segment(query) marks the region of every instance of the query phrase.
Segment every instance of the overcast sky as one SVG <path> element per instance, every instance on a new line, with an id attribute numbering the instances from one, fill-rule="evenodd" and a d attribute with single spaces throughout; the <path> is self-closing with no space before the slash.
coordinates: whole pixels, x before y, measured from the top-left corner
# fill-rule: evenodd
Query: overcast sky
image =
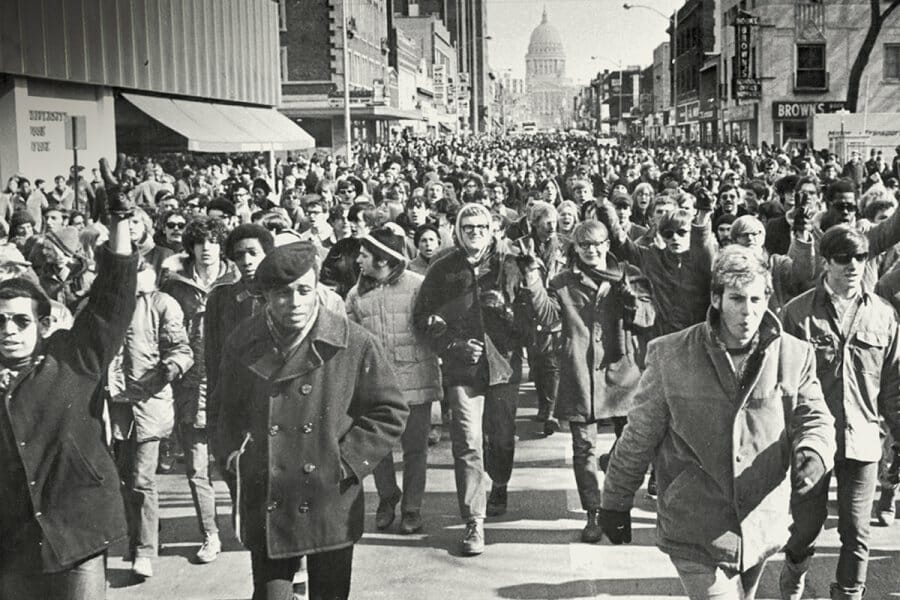
<path id="1" fill-rule="evenodd" d="M 546 6 L 550 23 L 554 25 L 562 36 L 567 58 L 567 75 L 576 82 L 585 83 L 603 68 L 616 69 L 616 61 L 621 59 L 624 65 L 637 65 L 646 66 L 652 63 L 652 49 L 668 39 L 665 30 L 668 22 L 654 11 L 640 8 L 624 10 L 622 0 L 487 0 L 487 22 L 490 66 L 498 73 L 509 67 L 515 77 L 525 77 L 525 57 L 531 32 L 540 23 L 542 10 Z M 643 0 L 642 4 L 655 7 L 665 14 L 671 14 L 684 0 Z M 603 57 L 596 61 L 591 60 L 592 56 Z"/>

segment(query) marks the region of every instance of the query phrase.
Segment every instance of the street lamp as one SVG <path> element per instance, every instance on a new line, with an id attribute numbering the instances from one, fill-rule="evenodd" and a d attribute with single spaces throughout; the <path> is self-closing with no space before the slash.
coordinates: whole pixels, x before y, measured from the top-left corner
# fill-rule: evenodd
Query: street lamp
<path id="1" fill-rule="evenodd" d="M 654 12 L 659 15 L 667 21 L 669 21 L 670 17 L 656 8 L 648 5 L 639 4 L 623 3 L 623 9 L 628 10 L 635 8 L 641 8 L 649 10 Z"/>
<path id="2" fill-rule="evenodd" d="M 624 76 L 622 59 L 620 58 L 615 60 L 604 56 L 592 56 L 590 60 L 605 60 L 617 64 L 619 75 L 619 90 L 618 99 L 619 113 L 618 118 L 620 122 L 623 120 L 623 106 L 624 84 Z M 618 129 L 618 122 L 617 127 Z"/>

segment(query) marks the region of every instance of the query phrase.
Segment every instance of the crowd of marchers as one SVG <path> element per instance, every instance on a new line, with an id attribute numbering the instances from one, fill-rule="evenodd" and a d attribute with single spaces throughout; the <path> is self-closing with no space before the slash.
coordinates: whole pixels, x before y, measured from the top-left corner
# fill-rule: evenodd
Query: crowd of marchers
<path id="1" fill-rule="evenodd" d="M 268 162 L 257 156 L 178 155 L 127 157 L 46 180 L 10 177 L 0 201 L 0 387 L 7 409 L 0 412 L 0 598 L 105 598 L 107 551 L 124 538 L 135 579 L 152 578 L 159 545 L 158 475 L 182 460 L 198 524 L 196 562 L 214 562 L 222 550 L 212 479 L 223 478 L 231 495 L 234 532 L 251 556 L 254 600 L 291 599 L 294 577 L 305 556 L 310 598 L 348 598 L 355 543 L 364 535 L 363 479 L 372 473 L 378 496 L 374 527 L 409 534 L 429 530 L 426 482 L 428 448 L 449 437 L 461 521 L 460 553 L 471 557 L 485 552 L 485 520 L 505 514 L 514 463 L 518 390 L 525 371 L 536 386 L 540 426 L 547 437 L 569 428 L 575 482 L 586 517 L 582 542 L 629 543 L 634 496 L 644 487 L 657 500 L 657 546 L 670 557 L 689 598 L 753 599 L 768 559 L 784 553 L 778 584 L 783 599 L 799 600 L 829 509 L 829 490 L 835 487 L 840 556 L 830 587 L 832 599 L 861 599 L 865 592 L 872 510 L 878 526 L 892 525 L 900 473 L 900 238 L 900 156 L 850 154 L 845 161 L 825 150 L 634 143 L 606 147 L 587 135 L 410 139 L 354 146 L 353 161 L 323 153 Z M 610 449 L 597 446 L 600 426 L 612 426 L 617 440 Z M 392 448 L 403 456 L 398 484 Z"/>

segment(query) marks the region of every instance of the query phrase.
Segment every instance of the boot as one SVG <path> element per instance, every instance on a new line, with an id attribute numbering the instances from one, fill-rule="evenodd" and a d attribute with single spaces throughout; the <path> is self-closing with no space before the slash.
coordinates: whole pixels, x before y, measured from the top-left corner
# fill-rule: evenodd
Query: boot
<path id="1" fill-rule="evenodd" d="M 877 523 L 882 526 L 889 526 L 893 524 L 895 516 L 895 504 L 896 488 L 886 487 L 882 487 L 881 495 L 876 505 L 877 519 Z"/>
<path id="2" fill-rule="evenodd" d="M 395 521 L 395 508 L 401 498 L 400 492 L 396 494 L 390 497 L 380 499 L 376 512 L 376 517 L 375 522 L 377 530 L 385 530 Z"/>
<path id="3" fill-rule="evenodd" d="M 838 585 L 837 583 L 832 583 L 830 589 L 830 598 L 833 600 L 862 600 L 865 593 L 865 586 L 863 586 L 859 589 L 855 590 L 846 590 Z"/>
<path id="4" fill-rule="evenodd" d="M 602 537 L 602 530 L 599 521 L 599 509 L 589 509 L 587 512 L 587 523 L 582 532 L 581 539 L 583 542 L 591 544 L 599 542 Z"/>
<path id="5" fill-rule="evenodd" d="M 782 570 L 779 579 L 779 586 L 782 600 L 800 600 L 804 591 L 806 575 L 810 564 L 811 556 L 798 563 L 793 562 L 791 558 L 786 554 Z"/>

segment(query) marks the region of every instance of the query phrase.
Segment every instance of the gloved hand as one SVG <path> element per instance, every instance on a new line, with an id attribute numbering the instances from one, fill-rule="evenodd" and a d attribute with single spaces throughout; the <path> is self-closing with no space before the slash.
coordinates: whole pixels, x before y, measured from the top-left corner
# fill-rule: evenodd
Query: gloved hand
<path id="1" fill-rule="evenodd" d="M 696 200 L 695 208 L 699 211 L 714 211 L 716 204 L 716 199 L 705 187 L 699 186 L 695 186 L 694 193 Z"/>
<path id="2" fill-rule="evenodd" d="M 446 321 L 440 315 L 429 315 L 426 321 L 425 330 L 426 334 L 433 338 L 439 338 L 445 334 L 448 328 Z"/>
<path id="3" fill-rule="evenodd" d="M 459 340 L 452 343 L 449 350 L 466 362 L 473 365 L 478 363 L 484 352 L 484 342 L 474 339 L 470 339 L 465 341 Z"/>
<path id="4" fill-rule="evenodd" d="M 811 228 L 811 222 L 808 218 L 805 210 L 799 209 L 794 210 L 792 225 L 792 232 L 802 234 Z"/>
<path id="5" fill-rule="evenodd" d="M 603 509 L 599 509 L 599 523 L 603 533 L 607 536 L 612 544 L 617 545 L 624 543 L 631 543 L 632 539 L 631 530 L 631 519 L 629 511 L 618 511 Z"/>
<path id="6" fill-rule="evenodd" d="M 518 266 L 522 274 L 526 276 L 533 271 L 538 270 L 539 266 L 538 260 L 535 254 L 534 243 L 530 237 L 517 239 L 515 245 L 517 252 L 515 259 Z"/>
<path id="7" fill-rule="evenodd" d="M 109 214 L 119 218 L 128 218 L 133 214 L 135 206 L 134 200 L 130 195 L 131 187 L 130 183 L 119 183 L 112 171 L 106 158 L 101 158 L 99 162 L 101 175 L 104 182 L 104 192 L 106 196 L 106 206 Z"/>
<path id="8" fill-rule="evenodd" d="M 799 495 L 804 495 L 810 492 L 819 482 L 826 473 L 824 462 L 818 453 L 809 449 L 798 449 L 794 455 L 792 469 L 792 484 L 795 492 Z"/>

